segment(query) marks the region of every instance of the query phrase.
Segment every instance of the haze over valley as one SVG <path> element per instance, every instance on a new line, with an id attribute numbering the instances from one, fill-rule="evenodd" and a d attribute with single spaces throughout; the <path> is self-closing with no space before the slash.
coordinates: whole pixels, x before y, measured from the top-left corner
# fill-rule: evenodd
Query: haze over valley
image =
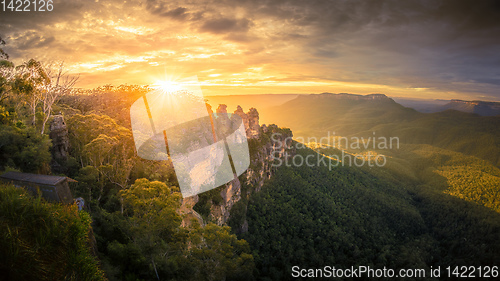
<path id="1" fill-rule="evenodd" d="M 215 1 L 207 0 L 179 1 L 67 1 L 45 1 L 44 11 L 33 2 L 23 1 L 22 11 L 16 11 L 15 1 L 5 1 L 0 12 L 0 280 L 305 280 L 314 277 L 369 280 L 417 280 L 498 279 L 500 262 L 500 54 L 500 7 L 496 0 L 378 1 Z"/>

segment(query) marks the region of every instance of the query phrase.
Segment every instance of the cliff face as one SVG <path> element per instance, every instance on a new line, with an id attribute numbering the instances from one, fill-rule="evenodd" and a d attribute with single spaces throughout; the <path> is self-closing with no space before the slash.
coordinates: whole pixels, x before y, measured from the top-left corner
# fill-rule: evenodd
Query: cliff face
<path id="1" fill-rule="evenodd" d="M 190 225 L 192 220 L 192 219 L 196 219 L 203 227 L 204 223 L 203 220 L 200 214 L 193 210 L 194 205 L 198 202 L 199 198 L 198 195 L 194 195 L 196 196 L 187 197 L 182 199 L 182 204 L 179 210 L 179 213 L 184 216 L 183 220 L 181 224 L 182 227 L 186 227 Z"/>
<path id="2" fill-rule="evenodd" d="M 230 216 L 230 211 L 233 206 L 243 198 L 248 198 L 252 192 L 258 192 L 261 188 L 266 180 L 272 176 L 276 168 L 272 166 L 273 157 L 278 157 L 280 158 L 293 156 L 295 152 L 292 146 L 292 132 L 287 129 L 282 129 L 274 125 L 259 125 L 259 113 L 255 108 L 251 108 L 248 113 L 244 113 L 239 105 L 234 113 L 241 117 L 245 125 L 249 146 L 251 166 L 239 177 L 216 189 L 220 195 L 219 200 L 212 200 L 207 220 L 220 225 L 226 224 Z M 193 208 L 199 201 L 199 195 L 183 199 L 183 203 L 180 211 L 186 215 L 183 224 L 188 224 L 188 220 L 196 218 L 203 224 L 201 217 Z M 217 113 L 226 112 L 226 106 L 221 104 L 217 110 Z M 245 225 L 242 230 L 245 231 Z M 252 187 L 243 189 L 245 187 Z"/>

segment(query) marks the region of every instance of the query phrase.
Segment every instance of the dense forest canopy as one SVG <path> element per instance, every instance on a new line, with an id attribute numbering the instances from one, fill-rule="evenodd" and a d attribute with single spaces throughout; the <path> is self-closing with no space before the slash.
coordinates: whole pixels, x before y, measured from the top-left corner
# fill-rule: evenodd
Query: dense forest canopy
<path id="1" fill-rule="evenodd" d="M 464 201 L 429 188 L 422 188 L 410 182 L 392 182 L 370 172 L 347 167 L 338 167 L 331 171 L 326 167 L 283 167 L 248 203 L 248 213 L 244 214 L 248 222 L 248 232 L 238 235 L 248 241 L 254 252 L 255 260 L 262 280 L 290 280 L 292 266 L 299 265 L 303 268 L 317 268 L 319 264 L 348 268 L 361 265 L 377 268 L 422 268 L 454 266 L 485 265 L 498 264 L 500 249 L 497 241 L 500 230 L 500 215 L 488 208 Z M 302 149 L 297 152 L 305 157 L 316 152 L 309 149 Z M 427 275 L 423 280 L 433 280 Z"/>
<path id="2" fill-rule="evenodd" d="M 258 137 L 248 140 L 251 159 L 250 170 L 237 178 L 240 185 L 223 186 L 199 195 L 190 207 L 185 205 L 191 198 L 182 198 L 171 161 L 146 161 L 137 156 L 131 131 L 129 108 L 132 103 L 151 89 L 147 86 L 125 85 L 117 86 L 107 85 L 91 90 L 73 89 L 77 77 L 67 75 L 62 64 L 48 64 L 31 59 L 17 66 L 10 61 L 8 56 L 0 47 L 0 170 L 63 175 L 76 180 L 70 187 L 74 197 L 82 197 L 85 201 L 84 211 L 77 211 L 76 207 L 45 202 L 41 197 L 31 197 L 22 190 L 5 184 L 0 186 L 0 265 L 7 278 L 16 279 L 105 280 L 290 280 L 292 266 L 313 267 L 331 266 L 346 267 L 362 265 L 377 267 L 429 269 L 438 266 L 493 266 L 499 264 L 500 204 L 498 197 L 500 185 L 498 120 L 453 112 L 423 114 L 389 101 L 384 103 L 318 101 L 313 98 L 300 98 L 288 101 L 275 122 L 297 128 L 298 136 L 320 136 L 331 129 L 344 135 L 370 135 L 372 130 L 391 136 L 401 136 L 402 143 L 398 150 L 365 149 L 388 156 L 387 166 L 379 167 L 272 166 L 273 133 L 292 137 L 292 130 L 274 125 L 258 128 Z M 67 156 L 55 159 L 50 126 L 55 116 L 63 116 L 67 142 Z M 302 157 L 337 154 L 340 148 L 307 143 L 292 152 Z M 181 210 L 192 209 L 191 218 Z M 223 215 L 228 215 L 228 220 L 220 224 Z M 227 193 L 230 188 L 238 191 L 233 194 Z"/>

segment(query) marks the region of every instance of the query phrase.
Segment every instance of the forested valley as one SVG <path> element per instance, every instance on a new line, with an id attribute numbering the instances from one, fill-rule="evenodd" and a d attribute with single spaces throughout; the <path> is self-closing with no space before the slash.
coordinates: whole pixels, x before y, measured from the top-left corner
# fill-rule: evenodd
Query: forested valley
<path id="1" fill-rule="evenodd" d="M 218 224 L 213 211 L 224 204 L 221 187 L 202 194 L 193 208 L 202 216 L 202 223 L 194 218 L 188 224 L 180 211 L 183 201 L 171 162 L 143 160 L 137 156 L 131 131 L 129 108 L 134 101 L 149 91 L 147 86 L 124 85 L 118 86 L 107 85 L 91 90 L 74 89 L 73 78 L 67 75 L 62 64 L 50 66 L 34 60 L 15 66 L 2 50 L 0 72 L 0 170 L 42 174 L 64 175 L 77 181 L 70 185 L 73 196 L 85 199 L 85 210 L 77 211 L 77 206 L 49 203 L 9 184 L 0 184 L 0 265 L 1 279 L 10 280 L 248 280 L 291 280 L 291 266 L 316 268 L 328 265 L 345 268 L 358 265 L 397 268 L 426 268 L 441 266 L 495 266 L 500 262 L 500 242 L 499 185 L 497 130 L 491 129 L 496 119 L 483 126 L 466 125 L 484 133 L 481 139 L 483 146 L 491 141 L 490 147 L 459 145 L 437 133 L 430 140 L 426 139 L 426 125 L 453 120 L 439 115 L 426 115 L 424 119 L 413 119 L 411 110 L 399 108 L 397 112 L 408 117 L 396 126 L 410 138 L 413 131 L 423 141 L 407 142 L 398 153 L 386 152 L 390 158 L 385 168 L 300 166 L 273 168 L 273 172 L 262 184 L 244 179 L 254 177 L 247 174 L 241 176 L 241 199 L 234 203 L 226 223 Z M 50 127 L 55 116 L 62 116 L 67 127 L 68 157 L 55 159 Z M 270 143 L 270 133 L 261 132 L 260 137 L 250 141 L 251 170 L 256 171 L 271 161 L 258 153 Z M 337 148 L 309 145 L 293 152 L 303 157 L 329 154 Z M 361 133 L 379 125 L 382 131 L 389 131 L 390 124 L 372 124 L 371 116 L 361 114 L 358 118 Z M 330 118 L 315 121 L 311 135 L 331 129 Z M 296 120 L 306 134 L 306 120 Z M 404 124 L 413 124 L 411 132 L 404 130 Z M 290 130 L 272 127 L 274 131 L 290 133 Z M 393 111 L 382 118 L 395 119 Z M 459 129 L 447 128 L 460 135 Z M 463 142 L 471 144 L 471 137 Z M 476 117 L 465 116 L 465 121 Z"/>
<path id="2" fill-rule="evenodd" d="M 422 187 L 410 181 L 393 181 L 359 168 L 339 167 L 331 171 L 326 167 L 302 167 L 284 167 L 257 193 L 249 199 L 246 216 L 249 232 L 238 235 L 248 241 L 254 252 L 255 261 L 263 280 L 286 280 L 290 278 L 293 265 L 299 265 L 303 268 L 317 268 L 317 264 L 334 265 L 338 268 L 349 268 L 353 266 L 370 266 L 374 268 L 424 268 L 437 267 L 498 264 L 500 249 L 498 238 L 500 231 L 500 214 L 486 207 L 428 188 Z M 305 157 L 317 153 L 308 148 L 297 151 Z M 428 276 L 418 280 L 434 280 Z"/>

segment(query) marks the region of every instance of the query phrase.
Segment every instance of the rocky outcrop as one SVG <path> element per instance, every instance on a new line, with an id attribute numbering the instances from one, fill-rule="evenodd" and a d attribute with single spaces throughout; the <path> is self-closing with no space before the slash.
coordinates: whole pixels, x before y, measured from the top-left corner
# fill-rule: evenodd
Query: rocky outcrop
<path id="1" fill-rule="evenodd" d="M 241 119 L 242 119 L 246 129 L 246 131 L 248 131 L 249 125 L 248 116 L 238 104 L 237 108 L 234 113 L 235 114 L 241 117 Z M 248 132 L 247 134 L 247 139 L 248 137 Z"/>
<path id="2" fill-rule="evenodd" d="M 224 186 L 220 193 L 223 200 L 221 204 L 217 205 L 212 205 L 211 209 L 210 218 L 211 221 L 219 225 L 225 224 L 229 218 L 230 212 L 235 203 L 241 199 L 241 184 L 239 179 L 235 177 L 235 179 L 228 183 L 224 185 Z"/>
<path id="3" fill-rule="evenodd" d="M 254 108 L 251 108 L 248 113 L 244 113 L 243 108 L 242 110 L 241 106 L 237 106 L 237 110 L 233 113 L 241 117 L 245 126 L 246 130 L 247 138 L 250 139 L 258 139 L 260 136 L 259 115 L 258 111 Z M 225 104 L 224 107 L 225 109 Z"/>
<path id="4" fill-rule="evenodd" d="M 209 221 L 213 222 L 219 225 L 226 224 L 230 216 L 230 211 L 236 203 L 244 197 L 248 198 L 252 192 L 258 192 L 261 188 L 266 180 L 272 176 L 277 168 L 272 165 L 274 157 L 284 158 L 293 156 L 295 152 L 291 142 L 292 138 L 292 132 L 288 129 L 282 129 L 275 125 L 259 125 L 259 113 L 255 108 L 251 108 L 246 114 L 239 105 L 234 113 L 242 118 L 245 125 L 249 146 L 251 164 L 245 173 L 224 185 L 220 190 L 221 202 L 212 205 L 210 210 Z M 181 209 L 184 214 L 186 214 L 183 224 L 187 225 L 192 218 L 196 218 L 203 224 L 201 217 L 192 207 L 198 202 L 198 196 L 193 196 L 184 199 Z M 216 111 L 217 114 L 226 113 L 228 108 L 224 105 L 220 105 Z M 244 221 L 240 227 L 240 231 L 246 231 L 249 225 Z M 251 186 L 243 195 L 242 191 L 242 185 Z"/>
<path id="5" fill-rule="evenodd" d="M 65 168 L 64 165 L 68 158 L 69 143 L 68 130 L 66 124 L 62 115 L 55 115 L 54 118 L 50 124 L 50 131 L 49 135 L 52 141 L 52 146 L 51 153 L 52 151 L 53 160 L 51 164 L 53 172 L 59 173 L 64 172 Z"/>
<path id="6" fill-rule="evenodd" d="M 227 114 L 227 106 L 223 104 L 220 104 L 216 110 L 217 115 L 218 114 L 225 113 Z"/>
<path id="7" fill-rule="evenodd" d="M 247 114 L 248 120 L 248 126 L 246 131 L 247 133 L 247 137 L 250 139 L 257 139 L 260 137 L 261 131 L 260 133 L 259 118 L 259 114 L 255 108 L 251 108 Z"/>
<path id="8" fill-rule="evenodd" d="M 197 220 L 200 225 L 203 226 L 204 224 L 202 217 L 197 212 L 193 210 L 194 205 L 198 202 L 198 195 L 194 195 L 194 196 L 187 197 L 182 199 L 181 208 L 180 206 L 179 213 L 183 216 L 183 220 L 181 224 L 182 227 L 187 227 L 192 224 L 193 219 Z"/>

